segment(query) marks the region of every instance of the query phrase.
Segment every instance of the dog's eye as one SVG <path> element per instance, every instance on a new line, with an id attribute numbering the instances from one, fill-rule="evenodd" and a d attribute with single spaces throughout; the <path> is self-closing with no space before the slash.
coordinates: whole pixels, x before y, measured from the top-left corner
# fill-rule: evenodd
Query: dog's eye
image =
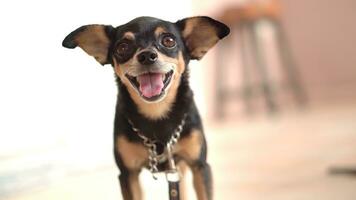
<path id="1" fill-rule="evenodd" d="M 118 45 L 116 50 L 119 55 L 125 54 L 129 49 L 129 44 L 125 42 L 123 42 L 119 44 Z"/>
<path id="2" fill-rule="evenodd" d="M 163 36 L 163 37 L 161 41 L 162 45 L 168 48 L 172 48 L 176 46 L 176 42 L 173 36 L 167 35 Z"/>

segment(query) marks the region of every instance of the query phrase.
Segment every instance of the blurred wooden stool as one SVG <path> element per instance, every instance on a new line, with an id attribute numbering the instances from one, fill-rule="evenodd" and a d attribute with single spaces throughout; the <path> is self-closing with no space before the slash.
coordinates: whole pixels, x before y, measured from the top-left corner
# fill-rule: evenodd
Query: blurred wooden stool
<path id="1" fill-rule="evenodd" d="M 295 63 L 293 60 L 284 30 L 280 21 L 280 14 L 281 12 L 280 5 L 277 1 L 272 0 L 263 2 L 254 2 L 248 3 L 242 6 L 234 7 L 230 7 L 223 11 L 218 19 L 229 25 L 232 29 L 232 37 L 235 34 L 243 35 L 246 31 L 249 37 L 247 42 L 244 38 L 239 38 L 242 63 L 242 87 L 236 96 L 236 90 L 233 91 L 224 84 L 224 80 L 226 75 L 222 69 L 227 64 L 221 63 L 227 60 L 217 59 L 217 65 L 219 69 L 216 72 L 216 110 L 215 114 L 217 118 L 223 118 L 225 115 L 224 107 L 227 102 L 237 96 L 242 97 L 245 104 L 247 113 L 253 113 L 253 108 L 251 101 L 254 95 L 252 91 L 257 87 L 250 82 L 251 70 L 248 61 L 248 53 L 247 45 L 251 49 L 250 53 L 254 63 L 255 70 L 260 78 L 261 83 L 258 87 L 259 91 L 263 94 L 269 113 L 275 113 L 278 109 L 276 102 L 275 93 L 272 86 L 273 82 L 271 79 L 265 56 L 262 50 L 263 48 L 259 35 L 258 28 L 261 23 L 267 23 L 271 26 L 275 33 L 275 39 L 278 50 L 278 55 L 279 62 L 286 76 L 288 87 L 293 93 L 295 99 L 299 105 L 304 105 L 306 101 L 306 95 L 300 84 L 299 77 Z M 218 58 L 222 58 L 228 54 L 229 50 L 229 45 L 220 45 L 218 51 Z"/>

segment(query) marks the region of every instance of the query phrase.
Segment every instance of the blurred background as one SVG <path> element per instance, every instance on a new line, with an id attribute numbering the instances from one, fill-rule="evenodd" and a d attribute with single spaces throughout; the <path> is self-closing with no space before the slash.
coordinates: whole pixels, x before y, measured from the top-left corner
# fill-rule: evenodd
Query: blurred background
<path id="1" fill-rule="evenodd" d="M 356 198 L 356 53 L 356 41 L 356 2 L 352 0 L 202 0 L 190 0 L 174 1 L 163 0 L 141 1 L 136 0 L 68 1 L 25 1 L 15 0 L 0 3 L 0 21 L 1 25 L 0 52 L 0 200 L 97 199 L 113 200 L 121 198 L 117 176 L 119 172 L 115 166 L 112 151 L 112 139 L 113 119 L 117 92 L 112 68 L 108 66 L 103 67 L 79 49 L 69 50 L 61 47 L 62 40 L 69 32 L 84 24 L 110 24 L 117 26 L 139 16 L 153 16 L 174 22 L 179 19 L 194 15 L 207 15 L 223 21 L 231 27 L 231 34 L 208 53 L 201 62 L 191 61 L 191 83 L 204 123 L 209 146 L 209 161 L 212 165 L 214 177 L 215 199 L 268 200 L 288 199 L 305 200 L 352 200 Z M 164 176 L 155 182 L 148 172 L 144 171 L 141 176 L 146 199 L 168 199 Z M 188 198 L 196 199 L 189 181 Z"/>

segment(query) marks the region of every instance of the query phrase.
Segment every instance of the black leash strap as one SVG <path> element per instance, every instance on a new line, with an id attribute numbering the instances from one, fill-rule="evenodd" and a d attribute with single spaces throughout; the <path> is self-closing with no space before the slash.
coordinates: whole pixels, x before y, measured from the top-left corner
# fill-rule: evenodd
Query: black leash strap
<path id="1" fill-rule="evenodd" d="M 179 181 L 180 179 L 179 174 L 176 167 L 172 152 L 172 145 L 168 143 L 167 146 L 167 153 L 169 168 L 170 169 L 165 172 L 166 174 L 166 178 L 168 182 L 169 190 L 169 200 L 180 200 L 179 189 Z"/>
<path id="2" fill-rule="evenodd" d="M 169 187 L 169 200 L 180 200 L 179 191 L 179 182 L 174 182 L 168 181 Z"/>

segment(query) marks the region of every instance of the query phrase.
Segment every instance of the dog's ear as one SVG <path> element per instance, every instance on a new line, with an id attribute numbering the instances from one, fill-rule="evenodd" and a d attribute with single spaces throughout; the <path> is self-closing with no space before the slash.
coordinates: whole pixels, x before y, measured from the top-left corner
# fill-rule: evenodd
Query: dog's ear
<path id="1" fill-rule="evenodd" d="M 105 25 L 87 25 L 79 28 L 70 33 L 62 42 L 63 47 L 70 48 L 72 49 L 78 46 L 84 50 L 87 53 L 95 58 L 101 65 L 108 64 L 108 55 L 109 47 L 111 42 L 111 38 L 110 36 L 115 29 L 111 26 Z"/>
<path id="2" fill-rule="evenodd" d="M 180 30 L 184 41 L 187 48 L 192 59 L 196 59 L 198 60 L 202 58 L 210 48 L 211 48 L 221 39 L 228 35 L 230 31 L 229 27 L 222 23 L 209 17 L 203 16 L 196 17 L 186 18 L 176 22 L 176 24 Z"/>

